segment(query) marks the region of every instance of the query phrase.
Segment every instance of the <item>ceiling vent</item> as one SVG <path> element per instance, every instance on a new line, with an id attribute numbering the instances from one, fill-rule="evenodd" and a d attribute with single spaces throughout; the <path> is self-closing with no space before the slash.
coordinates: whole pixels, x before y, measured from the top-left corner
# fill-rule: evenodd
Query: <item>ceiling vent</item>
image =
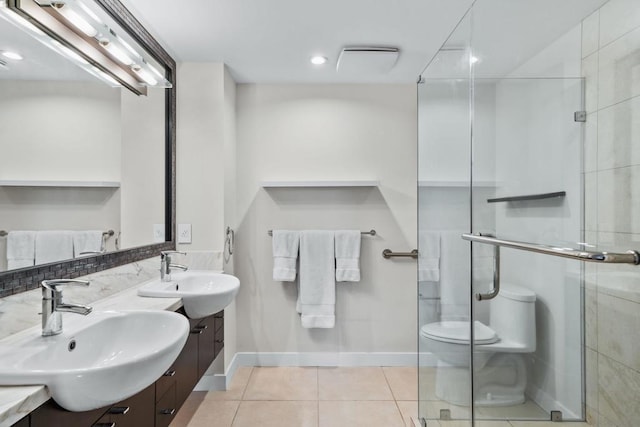
<path id="1" fill-rule="evenodd" d="M 399 48 L 381 47 L 344 47 L 341 52 L 337 64 L 337 71 L 342 74 L 386 74 L 394 67 L 397 61 L 399 53 Z"/>

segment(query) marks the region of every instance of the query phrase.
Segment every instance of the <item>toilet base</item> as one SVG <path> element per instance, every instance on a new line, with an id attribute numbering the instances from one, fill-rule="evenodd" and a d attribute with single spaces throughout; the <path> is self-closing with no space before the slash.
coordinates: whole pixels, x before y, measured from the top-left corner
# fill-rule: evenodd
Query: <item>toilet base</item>
<path id="1" fill-rule="evenodd" d="M 498 353 L 493 355 L 485 367 L 476 371 L 474 380 L 475 394 L 475 405 L 483 407 L 500 406 L 510 406 L 525 403 L 526 369 L 523 354 Z M 439 399 L 455 405 L 468 406 L 471 400 L 470 391 L 470 380 L 469 369 L 448 364 L 439 360 L 436 376 L 436 395 Z"/>

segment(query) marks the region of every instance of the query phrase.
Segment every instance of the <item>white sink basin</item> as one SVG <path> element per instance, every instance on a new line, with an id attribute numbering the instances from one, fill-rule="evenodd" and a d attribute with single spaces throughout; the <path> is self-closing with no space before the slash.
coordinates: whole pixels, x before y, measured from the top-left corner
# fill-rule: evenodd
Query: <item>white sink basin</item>
<path id="1" fill-rule="evenodd" d="M 159 279 L 149 282 L 138 289 L 138 296 L 148 297 L 182 298 L 185 311 L 188 317 L 195 319 L 206 317 L 221 311 L 232 302 L 238 292 L 240 285 L 239 279 L 234 276 L 218 272 L 202 270 L 196 271 L 175 272 L 171 274 L 171 281 L 163 282 Z"/>
<path id="2" fill-rule="evenodd" d="M 92 313 L 86 316 L 64 315 L 64 329 L 61 334 L 49 337 L 42 337 L 39 331 L 31 331 L 23 336 L 8 338 L 0 344 L 0 385 L 46 385 L 53 399 L 62 407 L 71 411 L 85 411 L 110 405 L 132 396 L 153 383 L 171 366 L 184 346 L 189 332 L 189 321 L 180 314 L 162 311 L 106 311 Z"/>

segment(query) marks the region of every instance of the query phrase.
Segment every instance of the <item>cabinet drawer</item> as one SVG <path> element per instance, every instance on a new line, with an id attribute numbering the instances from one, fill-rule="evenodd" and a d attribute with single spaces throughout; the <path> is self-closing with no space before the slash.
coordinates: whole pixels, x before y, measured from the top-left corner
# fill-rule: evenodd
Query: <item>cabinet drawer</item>
<path id="1" fill-rule="evenodd" d="M 177 412 L 176 386 L 174 383 L 157 402 L 155 406 L 155 427 L 168 427 Z"/>
<path id="2" fill-rule="evenodd" d="M 63 409 L 52 400 L 50 400 L 31 413 L 31 427 L 63 427 L 76 426 L 81 427 L 88 426 L 92 426 L 104 415 L 108 408 L 102 408 L 90 411 L 80 412 L 71 412 Z"/>
<path id="3" fill-rule="evenodd" d="M 163 375 L 163 376 L 158 379 L 155 384 L 155 397 L 156 401 L 162 397 L 172 385 L 175 385 L 176 381 L 176 375 L 177 373 L 175 364 L 167 370 Z"/>
<path id="4" fill-rule="evenodd" d="M 118 427 L 154 427 L 155 397 L 155 387 L 152 385 L 137 394 L 111 407 L 107 412 L 110 417 L 110 421 Z"/>

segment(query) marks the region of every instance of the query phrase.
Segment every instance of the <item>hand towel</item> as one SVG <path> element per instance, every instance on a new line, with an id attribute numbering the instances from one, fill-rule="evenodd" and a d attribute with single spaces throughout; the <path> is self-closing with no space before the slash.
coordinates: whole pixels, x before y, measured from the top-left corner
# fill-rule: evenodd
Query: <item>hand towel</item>
<path id="1" fill-rule="evenodd" d="M 436 282 L 440 280 L 440 237 L 440 233 L 435 231 L 423 231 L 425 230 L 419 232 L 419 247 L 418 270 L 418 281 L 429 281 Z"/>
<path id="2" fill-rule="evenodd" d="M 100 230 L 88 230 L 84 231 L 72 231 L 73 241 L 74 257 L 78 257 L 84 252 L 102 252 L 103 248 L 103 232 Z"/>
<path id="3" fill-rule="evenodd" d="M 335 272 L 334 231 L 326 231 L 310 230 L 300 232 L 300 260 L 298 310 L 301 314 L 301 323 L 304 328 L 333 328 L 335 324 Z"/>
<path id="4" fill-rule="evenodd" d="M 280 230 L 273 230 L 272 241 L 272 249 L 274 261 L 273 272 L 273 280 L 278 281 L 294 281 L 296 277 L 296 264 L 298 253 L 300 237 L 300 233 L 296 231 Z"/>
<path id="5" fill-rule="evenodd" d="M 9 270 L 13 269 L 22 268 L 34 265 L 35 253 L 35 241 L 36 231 L 10 231 L 7 236 L 7 267 Z"/>
<path id="6" fill-rule="evenodd" d="M 71 231 L 39 231 L 36 233 L 35 244 L 35 264 L 45 264 L 73 258 L 73 240 Z"/>
<path id="7" fill-rule="evenodd" d="M 360 277 L 359 261 L 360 255 L 361 234 L 359 230 L 337 230 L 335 233 L 335 248 L 336 270 L 336 281 L 341 282 L 360 282 Z"/>

